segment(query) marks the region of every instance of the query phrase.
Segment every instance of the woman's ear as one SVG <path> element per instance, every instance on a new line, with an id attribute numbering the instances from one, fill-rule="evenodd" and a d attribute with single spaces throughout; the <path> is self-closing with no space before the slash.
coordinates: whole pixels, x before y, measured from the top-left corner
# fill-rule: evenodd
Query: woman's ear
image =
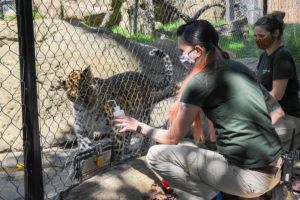
<path id="1" fill-rule="evenodd" d="M 204 49 L 199 45 L 197 45 L 193 48 L 197 51 L 196 52 L 197 57 L 201 57 L 203 55 L 203 51 Z"/>
<path id="2" fill-rule="evenodd" d="M 277 28 L 272 35 L 274 35 L 272 36 L 278 39 L 280 32 L 279 28 L 278 30 Z"/>

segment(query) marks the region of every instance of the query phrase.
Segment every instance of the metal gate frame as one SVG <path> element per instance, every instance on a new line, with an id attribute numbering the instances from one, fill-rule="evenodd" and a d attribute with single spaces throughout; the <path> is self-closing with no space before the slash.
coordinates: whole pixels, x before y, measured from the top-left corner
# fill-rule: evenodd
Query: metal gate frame
<path id="1" fill-rule="evenodd" d="M 33 26 L 32 4 L 32 0 L 16 0 L 16 7 L 18 30 L 19 47 L 20 67 L 21 86 L 22 104 L 23 139 L 24 155 L 24 177 L 25 195 L 25 199 L 40 200 L 44 200 L 44 195 L 42 171 L 41 151 L 39 130 L 38 115 L 37 92 L 35 61 L 35 54 Z"/>

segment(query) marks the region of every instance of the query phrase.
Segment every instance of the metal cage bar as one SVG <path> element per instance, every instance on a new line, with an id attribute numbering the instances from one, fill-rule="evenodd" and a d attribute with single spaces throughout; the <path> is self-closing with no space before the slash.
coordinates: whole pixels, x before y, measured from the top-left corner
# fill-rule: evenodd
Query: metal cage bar
<path id="1" fill-rule="evenodd" d="M 25 195 L 25 199 L 42 200 L 44 196 L 43 191 L 43 181 L 42 172 L 41 153 L 40 140 L 38 122 L 37 90 L 36 81 L 35 58 L 33 23 L 32 6 L 31 1 L 16 0 L 18 31 L 20 63 L 22 102 L 23 130 L 24 163 L 25 167 L 24 169 Z"/>

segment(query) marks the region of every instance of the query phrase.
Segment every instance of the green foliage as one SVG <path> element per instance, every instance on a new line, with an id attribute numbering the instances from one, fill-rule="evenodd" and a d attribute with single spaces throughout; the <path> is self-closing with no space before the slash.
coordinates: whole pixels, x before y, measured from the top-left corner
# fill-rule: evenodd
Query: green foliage
<path id="1" fill-rule="evenodd" d="M 131 39 L 136 40 L 140 42 L 151 42 L 155 41 L 159 39 L 158 37 L 150 37 L 142 34 L 136 33 L 138 34 L 134 34 L 129 37 Z"/>
<path id="2" fill-rule="evenodd" d="M 4 16 L 4 15 L 1 11 L 0 14 L 0 19 L 9 20 L 16 20 L 17 18 L 17 16 L 16 15 L 10 16 Z M 41 15 L 37 12 L 38 11 L 33 10 L 32 15 L 33 13 L 33 18 L 36 19 L 41 19 L 45 17 Z"/>
<path id="3" fill-rule="evenodd" d="M 226 20 L 224 19 L 220 19 L 222 20 L 218 20 L 212 23 L 213 26 L 216 26 L 221 25 L 226 23 Z"/>
<path id="4" fill-rule="evenodd" d="M 262 51 L 257 48 L 254 41 L 253 26 L 254 25 L 249 24 L 249 34 L 247 37 L 229 36 L 220 36 L 220 41 L 219 43 L 221 48 L 228 50 L 234 53 L 237 57 L 237 58 L 252 57 L 259 57 Z"/>
<path id="5" fill-rule="evenodd" d="M 128 30 L 127 29 L 123 29 L 119 27 L 116 26 L 112 28 L 113 33 L 121 34 L 122 35 L 128 38 L 141 42 L 152 42 L 157 40 L 160 39 L 156 37 L 152 37 L 139 33 L 135 33 L 137 34 L 130 35 Z"/>
<path id="6" fill-rule="evenodd" d="M 94 27 L 92 26 L 94 25 L 91 19 L 89 17 L 85 22 L 86 25 L 90 27 Z"/>
<path id="7" fill-rule="evenodd" d="M 0 19 L 8 20 L 11 21 L 9 20 L 13 20 L 17 19 L 17 16 L 16 15 L 12 16 L 4 16 L 4 15 L 2 12 L 0 15 Z"/>
<path id="8" fill-rule="evenodd" d="M 171 31 L 177 30 L 177 28 L 181 25 L 185 23 L 181 20 L 176 20 L 176 21 L 162 25 L 163 26 L 158 27 L 158 30 Z"/>
<path id="9" fill-rule="evenodd" d="M 111 30 L 114 32 L 112 33 L 120 34 L 126 37 L 129 37 L 129 33 L 128 29 L 122 29 L 122 28 L 118 26 L 113 26 Z"/>
<path id="10" fill-rule="evenodd" d="M 289 49 L 292 53 L 294 57 L 297 68 L 297 71 L 300 72 L 300 34 L 300 24 L 286 24 L 286 27 L 284 32 L 285 44 Z"/>
<path id="11" fill-rule="evenodd" d="M 41 19 L 45 17 L 41 15 L 38 11 L 34 10 L 33 11 L 33 18 L 36 19 Z"/>

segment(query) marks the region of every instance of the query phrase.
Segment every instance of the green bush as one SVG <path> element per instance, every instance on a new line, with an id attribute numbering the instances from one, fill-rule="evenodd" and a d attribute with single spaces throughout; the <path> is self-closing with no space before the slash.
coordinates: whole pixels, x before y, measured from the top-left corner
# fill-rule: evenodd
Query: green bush
<path id="1" fill-rule="evenodd" d="M 299 71 L 300 73 L 300 24 L 286 24 L 286 27 L 284 32 L 285 44 L 289 49 L 292 53 L 294 57 L 296 64 L 298 73 Z"/>

